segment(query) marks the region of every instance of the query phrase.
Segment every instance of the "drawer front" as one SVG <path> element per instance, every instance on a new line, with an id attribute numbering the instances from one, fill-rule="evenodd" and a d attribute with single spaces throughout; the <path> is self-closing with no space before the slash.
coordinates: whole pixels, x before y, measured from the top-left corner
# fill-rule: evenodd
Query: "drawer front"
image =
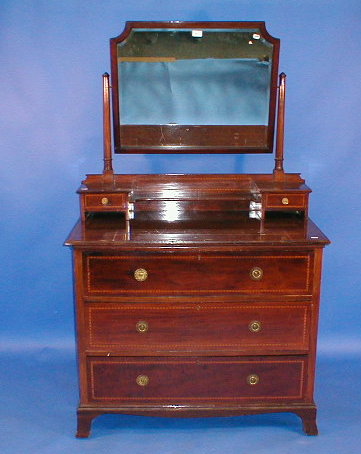
<path id="1" fill-rule="evenodd" d="M 119 209 L 125 209 L 127 205 L 128 197 L 127 193 L 114 194 L 116 193 L 102 193 L 100 194 L 86 194 L 84 197 L 84 202 L 85 210 L 104 211 L 113 211 Z"/>
<path id="2" fill-rule="evenodd" d="M 278 194 L 266 194 L 266 201 L 265 205 L 266 209 L 269 208 L 304 208 L 306 205 L 306 194 L 295 194 L 282 193 Z"/>
<path id="3" fill-rule="evenodd" d="M 173 358 L 142 358 L 136 359 L 132 357 L 116 358 L 92 357 L 88 358 L 88 402 L 101 402 L 105 405 L 117 403 L 164 403 L 175 404 L 196 403 L 216 401 L 248 401 L 252 402 L 261 401 L 279 400 L 283 401 L 289 399 L 301 401 L 304 396 L 304 379 L 306 375 L 306 358 L 302 357 L 257 357 L 253 359 L 245 358 L 228 358 L 220 357 L 207 359 L 190 357 L 177 360 Z"/>
<path id="4" fill-rule="evenodd" d="M 308 348 L 310 313 L 310 305 L 306 303 L 256 304 L 235 303 L 231 304 L 181 304 L 177 305 L 155 304 L 114 304 L 88 304 L 85 309 L 87 348 L 92 351 L 109 351 L 133 354 L 154 354 L 162 352 L 183 352 L 201 351 L 205 354 L 222 351 L 244 353 L 272 354 L 276 352 L 305 353 Z"/>
<path id="5" fill-rule="evenodd" d="M 274 256 L 270 255 L 236 256 L 176 255 L 119 256 L 93 255 L 86 255 L 85 289 L 88 294 L 136 294 L 145 295 L 181 293 L 240 293 L 305 294 L 310 294 L 312 286 L 311 279 L 311 256 L 307 254 L 290 255 L 286 254 Z"/>

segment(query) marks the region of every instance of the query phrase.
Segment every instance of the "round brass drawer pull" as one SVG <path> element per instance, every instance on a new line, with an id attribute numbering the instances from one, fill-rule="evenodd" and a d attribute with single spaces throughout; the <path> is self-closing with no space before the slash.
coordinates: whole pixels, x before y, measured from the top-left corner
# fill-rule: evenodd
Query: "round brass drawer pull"
<path id="1" fill-rule="evenodd" d="M 254 333 L 261 331 L 262 327 L 262 325 L 260 321 L 251 321 L 248 326 L 250 331 Z"/>
<path id="2" fill-rule="evenodd" d="M 147 386 L 149 382 L 149 377 L 146 375 L 139 375 L 136 379 L 136 383 L 140 386 Z"/>
<path id="3" fill-rule="evenodd" d="M 101 200 L 102 205 L 105 206 L 109 204 L 109 199 L 107 197 L 103 197 Z"/>
<path id="4" fill-rule="evenodd" d="M 143 268 L 139 268 L 134 271 L 134 278 L 138 281 L 145 281 L 148 277 L 148 271 Z"/>
<path id="5" fill-rule="evenodd" d="M 287 197 L 283 197 L 282 200 L 282 204 L 284 205 L 288 205 L 289 203 L 289 199 Z"/>
<path id="6" fill-rule="evenodd" d="M 259 267 L 254 267 L 250 272 L 250 277 L 254 280 L 258 280 L 262 279 L 263 275 L 263 270 Z"/>
<path id="7" fill-rule="evenodd" d="M 252 386 L 258 384 L 260 379 L 259 380 L 259 376 L 255 374 L 252 374 L 247 377 L 247 383 Z"/>
<path id="8" fill-rule="evenodd" d="M 147 322 L 145 321 L 138 321 L 136 324 L 136 329 L 139 333 L 143 333 L 147 332 L 149 327 Z"/>

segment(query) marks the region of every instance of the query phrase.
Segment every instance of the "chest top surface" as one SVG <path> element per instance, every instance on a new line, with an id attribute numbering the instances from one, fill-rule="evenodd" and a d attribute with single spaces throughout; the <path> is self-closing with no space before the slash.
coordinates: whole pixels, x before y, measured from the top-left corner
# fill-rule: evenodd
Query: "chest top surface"
<path id="1" fill-rule="evenodd" d="M 256 246 L 273 246 L 277 245 L 290 246 L 323 246 L 329 243 L 328 239 L 311 220 L 304 221 L 295 215 L 290 215 L 280 220 L 277 215 L 271 216 L 266 221 L 264 231 L 259 232 L 259 222 L 254 219 L 249 219 L 248 214 L 243 213 L 205 212 L 192 213 L 175 211 L 161 213 L 157 212 L 144 212 L 129 222 L 125 220 L 123 216 L 118 214 L 94 215 L 86 220 L 85 225 L 80 221 L 76 224 L 65 244 L 74 246 L 127 247 L 178 246 L 193 246 L 198 247 L 219 246 L 228 246 L 235 247 L 251 245 Z"/>

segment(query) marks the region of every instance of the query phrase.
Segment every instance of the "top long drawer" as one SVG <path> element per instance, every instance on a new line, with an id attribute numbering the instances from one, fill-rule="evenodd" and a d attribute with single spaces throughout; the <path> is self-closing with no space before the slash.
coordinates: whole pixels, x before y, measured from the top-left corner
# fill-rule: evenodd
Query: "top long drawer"
<path id="1" fill-rule="evenodd" d="M 261 293 L 280 294 L 311 294 L 312 284 L 312 255 L 307 253 L 294 254 L 288 253 L 274 255 L 270 254 L 250 255 L 200 255 L 170 254 L 119 255 L 87 253 L 85 257 L 85 293 L 89 295 L 142 295 L 209 294 Z"/>

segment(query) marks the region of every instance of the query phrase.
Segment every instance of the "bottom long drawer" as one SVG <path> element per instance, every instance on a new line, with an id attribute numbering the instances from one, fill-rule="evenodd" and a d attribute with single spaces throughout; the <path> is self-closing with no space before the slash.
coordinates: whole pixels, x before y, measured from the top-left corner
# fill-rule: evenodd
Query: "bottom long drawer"
<path id="1" fill-rule="evenodd" d="M 307 373 L 307 356 L 294 357 L 216 357 L 212 358 L 202 357 L 184 357 L 176 359 L 171 357 L 154 358 L 150 357 L 91 357 L 87 358 L 88 378 L 88 403 L 101 403 L 106 406 L 135 403 L 140 404 L 191 404 L 217 402 L 246 401 L 253 402 L 260 401 L 285 400 L 300 401 L 304 398 Z"/>

